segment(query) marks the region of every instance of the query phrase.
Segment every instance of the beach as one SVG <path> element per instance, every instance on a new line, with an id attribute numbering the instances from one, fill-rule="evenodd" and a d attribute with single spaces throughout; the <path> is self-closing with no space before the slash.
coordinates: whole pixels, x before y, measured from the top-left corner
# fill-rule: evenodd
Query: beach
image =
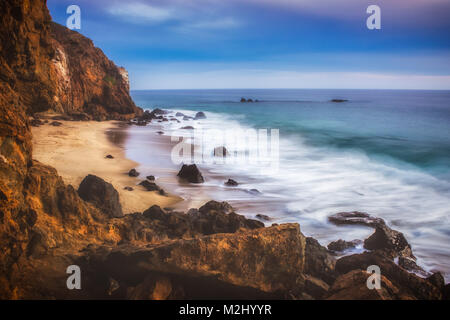
<path id="1" fill-rule="evenodd" d="M 107 121 L 103 122 L 91 121 L 78 122 L 74 121 L 60 121 L 61 126 L 44 125 L 32 128 L 33 140 L 33 154 L 35 159 L 45 164 L 55 167 L 65 183 L 77 188 L 83 179 L 89 174 L 95 175 L 112 184 L 119 193 L 120 200 L 124 213 L 142 212 L 155 204 L 161 207 L 169 207 L 182 199 L 174 195 L 161 195 L 156 192 L 149 192 L 137 184 L 146 178 L 142 174 L 138 177 L 132 177 L 128 175 L 129 170 L 138 167 L 138 163 L 126 158 L 124 149 L 111 141 L 108 137 L 108 132 L 119 127 L 119 121 Z M 133 187 L 133 191 L 124 190 L 125 187 Z M 113 159 L 106 158 L 107 155 L 113 155 Z"/>

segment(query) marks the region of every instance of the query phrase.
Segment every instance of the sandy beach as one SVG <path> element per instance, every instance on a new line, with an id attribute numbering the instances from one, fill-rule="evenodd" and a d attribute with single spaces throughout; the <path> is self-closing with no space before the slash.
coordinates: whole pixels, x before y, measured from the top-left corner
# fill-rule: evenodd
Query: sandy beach
<path id="1" fill-rule="evenodd" d="M 100 177 L 114 186 L 119 193 L 124 213 L 142 212 L 154 204 L 164 207 L 168 207 L 182 200 L 181 198 L 173 195 L 163 196 L 155 192 L 149 192 L 137 184 L 146 177 L 142 174 L 136 178 L 128 176 L 128 170 L 139 167 L 139 163 L 126 158 L 124 149 L 113 143 L 108 139 L 107 132 L 118 127 L 119 123 L 115 121 L 98 122 L 94 121 L 83 122 L 61 121 L 62 125 L 58 127 L 47 124 L 39 127 L 33 127 L 33 155 L 36 160 L 56 168 L 59 174 L 67 184 L 72 184 L 76 189 L 86 175 L 92 174 Z M 133 192 L 123 189 L 128 186 L 133 187 Z M 107 155 L 113 155 L 113 159 L 106 158 Z"/>

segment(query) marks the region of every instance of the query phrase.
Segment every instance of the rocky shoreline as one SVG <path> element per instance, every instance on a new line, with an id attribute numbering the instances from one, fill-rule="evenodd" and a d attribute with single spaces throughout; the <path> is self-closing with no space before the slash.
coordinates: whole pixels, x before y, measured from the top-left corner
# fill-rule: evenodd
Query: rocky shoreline
<path id="1" fill-rule="evenodd" d="M 144 125 L 149 121 L 173 121 L 163 111 L 145 113 L 130 99 L 127 75 L 123 68 L 116 67 L 89 39 L 52 22 L 44 0 L 5 0 L 0 3 L 2 13 L 0 43 L 3 49 L 0 58 L 0 178 L 0 299 L 231 299 L 449 299 L 449 287 L 438 272 L 423 279 L 407 270 L 414 260 L 411 248 L 401 234 L 377 220 L 374 234 L 364 241 L 367 252 L 338 258 L 314 239 L 302 234 L 299 224 L 293 223 L 265 227 L 263 223 L 240 215 L 226 202 L 209 201 L 198 208 L 183 212 L 165 209 L 154 205 L 143 211 L 124 215 L 121 206 L 119 192 L 100 176 L 88 175 L 78 188 L 64 182 L 55 169 L 33 159 L 31 126 L 38 126 L 47 121 L 40 116 L 44 111 L 59 112 L 61 119 L 51 119 L 51 126 L 59 126 L 62 121 L 106 120 L 111 119 L 127 121 L 131 124 Z M 69 290 L 66 285 L 68 275 L 66 271 L 69 265 L 78 265 L 82 271 L 82 290 Z M 369 265 L 378 265 L 381 270 L 381 289 L 371 291 L 365 284 L 369 275 L 366 271 Z M 186 167 L 181 176 L 192 182 L 201 181 L 198 170 Z M 371 217 L 360 213 L 339 215 L 348 222 Z M 398 258 L 407 259 L 403 266 L 394 262 Z"/>

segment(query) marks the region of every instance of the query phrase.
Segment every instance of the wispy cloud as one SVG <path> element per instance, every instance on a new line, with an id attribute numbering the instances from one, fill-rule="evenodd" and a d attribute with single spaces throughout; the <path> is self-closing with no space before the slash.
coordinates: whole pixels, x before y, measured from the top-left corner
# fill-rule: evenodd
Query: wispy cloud
<path id="1" fill-rule="evenodd" d="M 113 15 L 133 22 L 145 22 L 149 23 L 160 22 L 166 21 L 174 18 L 174 14 L 173 10 L 169 8 L 159 7 L 143 3 L 137 2 L 132 3 L 117 3 L 112 5 L 108 8 L 108 12 Z"/>

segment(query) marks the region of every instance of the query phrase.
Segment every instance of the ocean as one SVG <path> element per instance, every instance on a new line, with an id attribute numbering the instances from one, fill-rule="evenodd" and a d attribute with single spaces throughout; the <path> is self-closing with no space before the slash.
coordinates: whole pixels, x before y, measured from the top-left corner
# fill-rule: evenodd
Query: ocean
<path id="1" fill-rule="evenodd" d="M 411 245 L 420 265 L 429 271 L 441 271 L 446 273 L 446 280 L 450 281 L 450 91 L 350 90 L 317 90 L 277 89 L 269 90 L 167 90 L 131 91 L 134 102 L 145 109 L 162 108 L 192 116 L 199 111 L 206 113 L 206 119 L 162 123 L 158 124 L 166 136 L 188 134 L 179 127 L 190 125 L 196 128 L 240 130 L 250 129 L 279 129 L 279 168 L 274 172 L 248 162 L 218 164 L 201 162 L 198 166 L 208 174 L 203 186 L 180 186 L 175 191 L 187 198 L 200 194 L 221 201 L 229 201 L 242 214 L 253 217 L 258 213 L 269 215 L 275 223 L 298 222 L 304 235 L 316 237 L 323 245 L 338 239 L 350 240 L 367 238 L 373 231 L 365 227 L 335 226 L 326 220 L 329 215 L 343 211 L 363 211 L 382 218 L 393 228 L 404 233 Z M 150 175 L 152 167 L 171 160 L 167 152 L 163 159 L 152 150 L 141 150 L 131 142 L 126 148 L 128 157 L 140 163 Z M 150 132 L 153 128 L 136 128 L 130 131 L 131 138 Z M 224 183 L 229 177 L 241 183 L 237 188 L 225 187 Z M 217 137 L 206 137 L 206 143 L 214 146 Z M 241 103 L 242 97 L 259 101 Z M 172 164 L 170 174 L 178 168 L 178 164 Z M 331 102 L 332 99 L 345 99 L 345 102 Z"/>

